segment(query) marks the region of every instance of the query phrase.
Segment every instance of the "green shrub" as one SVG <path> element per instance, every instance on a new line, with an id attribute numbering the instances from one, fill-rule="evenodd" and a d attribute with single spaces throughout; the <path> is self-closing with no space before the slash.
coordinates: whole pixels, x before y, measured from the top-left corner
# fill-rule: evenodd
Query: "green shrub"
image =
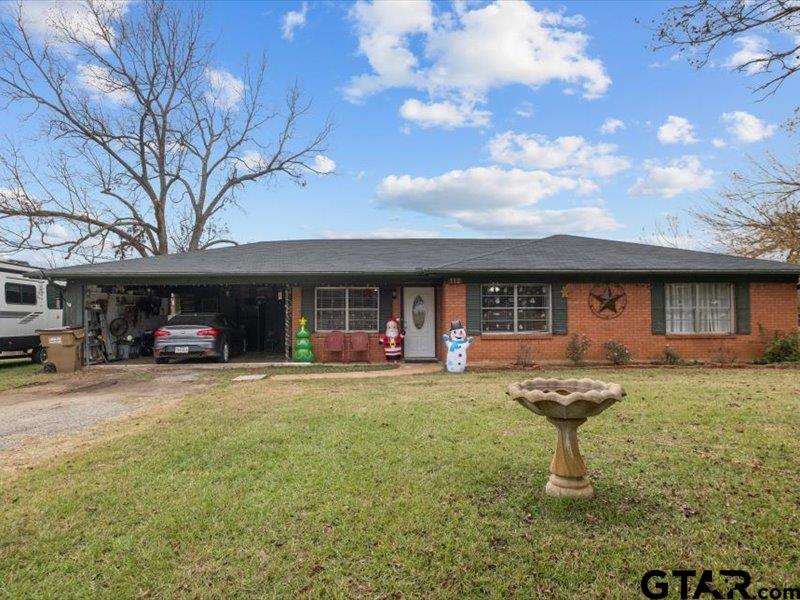
<path id="1" fill-rule="evenodd" d="M 528 342 L 519 342 L 517 350 L 517 357 L 515 363 L 516 366 L 527 368 L 532 367 L 535 363 L 532 345 Z"/>
<path id="2" fill-rule="evenodd" d="M 588 351 L 592 343 L 588 337 L 582 334 L 575 333 L 571 337 L 567 345 L 566 354 L 567 358 L 575 365 L 579 365 L 583 363 L 583 358 Z"/>
<path id="3" fill-rule="evenodd" d="M 770 363 L 800 361 L 800 332 L 795 331 L 784 333 L 776 332 L 768 342 L 763 357 L 765 362 Z"/>
<path id="4" fill-rule="evenodd" d="M 675 350 L 668 345 L 664 349 L 662 353 L 659 358 L 659 362 L 663 364 L 672 365 L 680 365 L 685 363 L 681 355 Z"/>
<path id="5" fill-rule="evenodd" d="M 628 364 L 631 360 L 631 353 L 628 347 L 623 343 L 613 340 L 609 340 L 603 346 L 605 358 L 615 365 L 619 365 Z"/>

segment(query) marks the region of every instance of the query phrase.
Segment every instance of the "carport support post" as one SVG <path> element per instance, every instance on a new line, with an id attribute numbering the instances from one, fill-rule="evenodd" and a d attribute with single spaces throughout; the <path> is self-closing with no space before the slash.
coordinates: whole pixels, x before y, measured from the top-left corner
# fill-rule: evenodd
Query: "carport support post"
<path id="1" fill-rule="evenodd" d="M 285 354 L 285 358 L 287 361 L 291 359 L 292 327 L 292 289 L 290 285 L 285 285 L 284 291 L 285 325 L 285 340 L 284 344 Z"/>
<path id="2" fill-rule="evenodd" d="M 64 297 L 64 305 L 62 308 L 62 324 L 66 326 L 76 326 L 85 327 L 85 285 L 79 283 L 67 281 Z M 83 364 L 87 364 L 88 356 L 88 335 L 85 335 L 80 343 L 83 345 L 82 360 Z"/>

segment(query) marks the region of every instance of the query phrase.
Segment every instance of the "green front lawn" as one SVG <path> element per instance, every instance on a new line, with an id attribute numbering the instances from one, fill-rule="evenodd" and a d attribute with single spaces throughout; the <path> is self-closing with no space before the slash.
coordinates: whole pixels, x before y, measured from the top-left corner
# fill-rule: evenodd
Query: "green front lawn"
<path id="1" fill-rule="evenodd" d="M 505 384 L 522 376 L 519 372 L 421 376 L 351 381 L 220 383 L 177 406 L 172 413 L 143 418 L 127 437 L 108 440 L 0 482 L 0 596 L 17 597 L 362 597 L 467 597 L 482 596 L 638 598 L 641 575 L 649 569 L 748 569 L 757 585 L 800 585 L 800 424 L 798 371 L 736 370 L 583 370 L 556 374 L 590 376 L 623 383 L 630 396 L 581 428 L 582 444 L 598 496 L 592 502 L 556 501 L 542 495 L 555 436 L 553 427 L 504 397 Z"/>

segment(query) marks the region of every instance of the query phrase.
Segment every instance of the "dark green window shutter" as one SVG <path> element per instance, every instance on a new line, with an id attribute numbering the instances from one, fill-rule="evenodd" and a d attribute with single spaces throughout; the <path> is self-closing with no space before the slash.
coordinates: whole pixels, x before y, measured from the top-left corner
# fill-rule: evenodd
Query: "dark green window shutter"
<path id="1" fill-rule="evenodd" d="M 378 331 L 383 331 L 386 323 L 390 317 L 395 316 L 399 319 L 399 315 L 393 315 L 393 301 L 392 294 L 395 288 L 389 287 L 381 287 L 379 293 L 379 316 Z"/>
<path id="2" fill-rule="evenodd" d="M 70 282 L 66 285 L 64 306 L 62 314 L 62 319 L 65 326 L 84 326 L 84 286 L 80 284 Z"/>
<path id="3" fill-rule="evenodd" d="M 315 331 L 315 323 L 316 319 L 315 310 L 315 288 L 310 286 L 305 286 L 301 288 L 301 317 L 305 317 L 308 321 L 307 326 L 308 331 L 313 332 Z"/>
<path id="4" fill-rule="evenodd" d="M 567 335 L 568 331 L 568 326 L 567 299 L 563 293 L 566 283 L 562 282 L 557 282 L 551 285 L 552 305 L 552 333 L 555 335 Z"/>
<path id="5" fill-rule="evenodd" d="M 651 282 L 650 286 L 651 292 L 651 330 L 654 335 L 666 335 L 666 330 L 665 292 L 665 286 L 663 282 Z"/>
<path id="6" fill-rule="evenodd" d="M 468 334 L 481 334 L 482 328 L 481 293 L 481 284 L 469 283 L 466 286 L 466 327 Z M 452 317 L 459 318 L 459 315 L 449 315 Z M 445 325 L 449 327 L 449 322 Z"/>
<path id="7" fill-rule="evenodd" d="M 750 286 L 748 281 L 737 281 L 735 285 L 735 305 L 736 327 L 736 333 L 746 335 L 751 333 L 750 300 Z"/>

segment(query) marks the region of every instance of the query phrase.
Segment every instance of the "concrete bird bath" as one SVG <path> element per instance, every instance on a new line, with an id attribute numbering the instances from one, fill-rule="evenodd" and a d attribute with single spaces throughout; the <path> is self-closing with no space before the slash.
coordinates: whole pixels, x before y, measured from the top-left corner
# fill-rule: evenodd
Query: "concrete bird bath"
<path id="1" fill-rule="evenodd" d="M 621 385 L 588 379 L 555 379 L 538 378 L 510 384 L 507 393 L 510 397 L 532 412 L 545 417 L 557 428 L 556 450 L 550 465 L 551 476 L 544 490 L 549 496 L 589 498 L 595 494 L 587 476 L 587 470 L 578 446 L 577 429 L 589 417 L 597 415 L 626 395 Z"/>

